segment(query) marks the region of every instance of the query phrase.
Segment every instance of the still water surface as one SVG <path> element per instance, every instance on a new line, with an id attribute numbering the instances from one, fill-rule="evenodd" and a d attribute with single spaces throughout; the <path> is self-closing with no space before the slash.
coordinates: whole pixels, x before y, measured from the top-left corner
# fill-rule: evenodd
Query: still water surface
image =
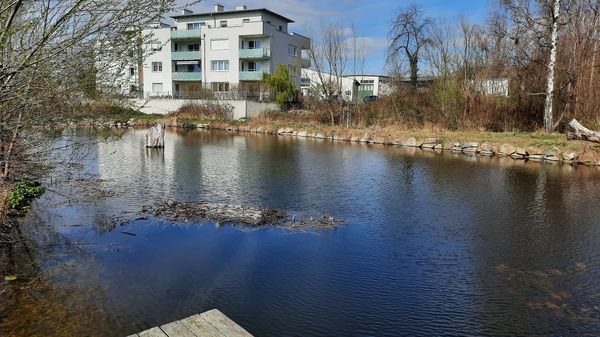
<path id="1" fill-rule="evenodd" d="M 600 333 L 600 172 L 596 169 L 428 153 L 401 148 L 337 143 L 301 139 L 200 131 L 167 133 L 165 151 L 143 149 L 145 130 L 128 131 L 119 142 L 92 145 L 80 176 L 99 178 L 104 195 L 72 195 L 56 186 L 34 205 L 26 220 L 28 225 L 47 228 L 49 233 L 35 238 L 43 248 L 37 251 L 43 291 L 24 297 L 2 320 L 0 334 L 32 335 L 36 334 L 122 336 L 217 307 L 255 336 L 388 336 L 411 335 L 579 335 Z M 120 212 L 134 210 L 154 199 L 218 202 L 268 207 L 309 214 L 332 214 L 346 223 L 333 231 L 291 232 L 275 228 L 253 229 L 218 225 L 209 221 L 198 224 L 173 224 L 153 219 L 140 219 L 122 227 L 110 228 L 111 218 Z"/>

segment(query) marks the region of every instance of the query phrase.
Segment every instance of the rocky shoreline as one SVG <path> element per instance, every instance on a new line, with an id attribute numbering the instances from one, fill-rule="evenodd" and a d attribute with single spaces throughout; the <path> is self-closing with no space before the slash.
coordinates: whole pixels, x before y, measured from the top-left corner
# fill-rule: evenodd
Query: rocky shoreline
<path id="1" fill-rule="evenodd" d="M 600 151 L 591 145 L 587 146 L 581 151 L 563 151 L 557 147 L 551 147 L 543 148 L 534 146 L 520 147 L 508 143 L 498 144 L 473 140 L 460 142 L 456 141 L 448 142 L 438 138 L 428 138 L 418 139 L 414 137 L 393 137 L 379 135 L 375 132 L 365 132 L 361 135 L 343 135 L 344 129 L 340 129 L 339 133 L 334 131 L 326 132 L 314 132 L 304 129 L 288 128 L 256 127 L 245 125 L 235 125 L 223 123 L 205 123 L 195 124 L 183 123 L 177 118 L 166 118 L 154 121 L 143 120 L 139 122 L 133 118 L 125 122 L 118 122 L 101 123 L 113 127 L 121 128 L 134 127 L 145 127 L 150 126 L 157 122 L 164 123 L 166 127 L 176 128 L 221 130 L 231 132 L 239 132 L 282 136 L 334 141 L 409 147 L 417 148 L 439 152 L 450 151 L 454 153 L 462 153 L 466 155 L 507 157 L 517 160 L 526 160 L 556 162 L 573 165 L 600 166 Z"/>

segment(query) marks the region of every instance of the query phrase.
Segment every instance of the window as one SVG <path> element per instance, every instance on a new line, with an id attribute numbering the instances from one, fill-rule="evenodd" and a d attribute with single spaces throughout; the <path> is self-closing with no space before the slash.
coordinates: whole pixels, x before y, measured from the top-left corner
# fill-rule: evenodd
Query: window
<path id="1" fill-rule="evenodd" d="M 301 85 L 304 86 L 309 86 L 311 85 L 311 81 L 310 78 L 301 78 Z"/>
<path id="2" fill-rule="evenodd" d="M 211 43 L 211 50 L 228 50 L 229 48 L 229 40 L 227 39 L 214 39 L 210 41 Z"/>
<path id="3" fill-rule="evenodd" d="M 282 31 L 283 30 L 283 26 L 281 25 L 279 25 L 278 28 L 279 31 Z"/>
<path id="4" fill-rule="evenodd" d="M 228 71 L 229 69 L 229 61 L 227 60 L 216 60 L 211 62 L 211 69 L 214 71 Z"/>
<path id="5" fill-rule="evenodd" d="M 252 71 L 250 72 L 256 71 L 260 71 L 261 69 L 261 64 L 260 62 L 248 61 L 250 62 L 245 62 L 241 64 L 242 71 Z"/>
<path id="6" fill-rule="evenodd" d="M 227 27 L 227 20 L 221 20 L 220 23 L 220 27 Z"/>
<path id="7" fill-rule="evenodd" d="M 244 20 L 243 18 L 243 23 L 249 23 L 250 21 L 250 19 L 246 18 Z"/>
<path id="8" fill-rule="evenodd" d="M 211 82 L 211 87 L 214 92 L 228 92 L 229 90 L 229 83 L 227 82 L 213 82 L 212 84 Z"/>
<path id="9" fill-rule="evenodd" d="M 188 51 L 199 51 L 200 49 L 200 44 L 189 44 L 188 47 Z"/>
<path id="10" fill-rule="evenodd" d="M 260 48 L 260 41 L 256 40 L 258 41 L 248 41 L 248 49 L 256 49 Z"/>
<path id="11" fill-rule="evenodd" d="M 152 42 L 151 45 L 151 50 L 154 51 L 161 51 L 162 49 L 162 44 L 159 42 Z"/>
<path id="12" fill-rule="evenodd" d="M 162 62 L 152 62 L 152 71 L 155 72 L 162 72 Z"/>
<path id="13" fill-rule="evenodd" d="M 152 83 L 152 92 L 155 93 L 162 93 L 163 89 L 163 83 Z"/>
<path id="14" fill-rule="evenodd" d="M 133 75 L 131 76 L 135 75 L 135 68 L 134 67 L 130 67 L 130 75 Z"/>
<path id="15" fill-rule="evenodd" d="M 288 55 L 292 56 L 296 56 L 297 54 L 297 50 L 296 46 L 290 45 L 288 47 Z"/>
<path id="16" fill-rule="evenodd" d="M 188 23 L 187 25 L 187 29 L 190 30 L 200 29 L 200 27 L 205 23 L 201 23 L 197 22 L 195 23 Z"/>
<path id="17" fill-rule="evenodd" d="M 174 43 L 173 47 L 174 51 L 179 51 L 180 49 L 179 44 L 175 43 Z"/>

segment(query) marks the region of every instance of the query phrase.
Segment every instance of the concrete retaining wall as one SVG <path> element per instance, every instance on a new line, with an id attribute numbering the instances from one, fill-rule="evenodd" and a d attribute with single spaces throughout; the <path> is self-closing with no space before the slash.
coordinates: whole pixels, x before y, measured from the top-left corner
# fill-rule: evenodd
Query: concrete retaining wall
<path id="1" fill-rule="evenodd" d="M 265 111 L 277 109 L 278 107 L 276 103 L 266 102 L 259 102 L 244 100 L 205 100 L 195 99 L 191 100 L 179 99 L 167 99 L 153 98 L 151 99 L 131 99 L 130 102 L 143 113 L 148 114 L 159 114 L 163 115 L 177 111 L 180 107 L 189 102 L 199 104 L 213 103 L 214 104 L 229 105 L 233 107 L 233 119 L 251 118 Z"/>

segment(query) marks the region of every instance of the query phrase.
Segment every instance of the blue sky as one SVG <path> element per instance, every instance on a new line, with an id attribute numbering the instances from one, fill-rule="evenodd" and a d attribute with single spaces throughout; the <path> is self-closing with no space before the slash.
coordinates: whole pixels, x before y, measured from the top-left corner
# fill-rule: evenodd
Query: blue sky
<path id="1" fill-rule="evenodd" d="M 226 10 L 231 10 L 242 3 L 250 8 L 267 8 L 283 15 L 295 21 L 290 27 L 290 32 L 304 33 L 309 26 L 316 30 L 323 23 L 340 21 L 344 27 L 350 27 L 353 22 L 357 30 L 357 34 L 367 47 L 368 53 L 365 69 L 365 73 L 380 74 L 385 74 L 385 57 L 388 41 L 387 37 L 390 23 L 401 10 L 413 2 L 412 0 L 287 0 L 222 0 L 218 1 L 203 1 L 191 8 L 196 12 L 210 11 L 215 2 L 223 4 Z M 474 22 L 484 22 L 491 0 L 417 0 L 416 2 L 427 14 L 435 19 L 454 19 L 461 13 Z"/>

